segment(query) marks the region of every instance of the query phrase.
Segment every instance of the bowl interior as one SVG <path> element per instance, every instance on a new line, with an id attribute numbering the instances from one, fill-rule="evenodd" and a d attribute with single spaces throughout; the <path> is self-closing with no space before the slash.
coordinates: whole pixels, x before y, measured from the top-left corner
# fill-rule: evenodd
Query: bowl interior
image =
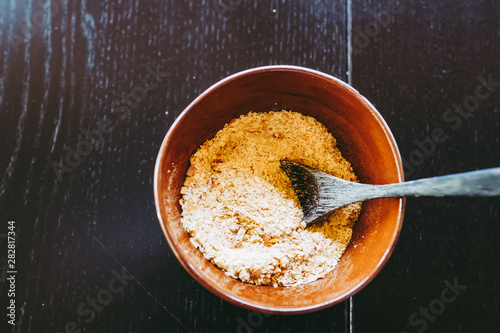
<path id="1" fill-rule="evenodd" d="M 392 251 L 401 228 L 404 203 L 403 199 L 379 199 L 365 202 L 359 219 L 355 226 L 352 241 L 336 268 L 324 278 L 312 283 L 295 287 L 274 287 L 246 284 L 227 276 L 205 259 L 201 253 L 192 245 L 181 223 L 181 210 L 178 202 L 180 198 L 179 192 L 184 180 L 190 157 L 204 141 L 211 138 L 230 120 L 250 111 L 257 112 L 286 109 L 299 112 L 314 117 L 327 127 L 334 136 L 343 155 L 352 165 L 361 182 L 376 184 L 395 183 L 403 180 L 401 159 L 392 135 L 383 120 L 373 107 L 353 89 L 338 80 L 318 72 L 289 66 L 275 66 L 256 69 L 237 74 L 211 87 L 190 105 L 172 126 L 161 147 L 155 172 L 155 199 L 160 222 L 170 246 L 186 270 L 200 283 L 209 290 L 226 300 L 250 309 L 278 313 L 298 313 L 311 311 L 337 303 L 351 296 L 365 285 L 378 273 Z"/>

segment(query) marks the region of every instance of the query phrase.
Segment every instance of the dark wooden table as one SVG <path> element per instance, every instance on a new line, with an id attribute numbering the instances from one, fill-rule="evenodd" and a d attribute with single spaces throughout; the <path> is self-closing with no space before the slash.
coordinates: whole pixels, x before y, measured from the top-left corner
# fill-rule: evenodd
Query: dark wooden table
<path id="1" fill-rule="evenodd" d="M 500 166 L 500 5 L 498 1 L 382 1 L 370 0 L 352 1 L 219 0 L 185 1 L 1 0 L 0 7 L 0 161 L 1 332 L 427 332 L 498 332 L 500 327 L 500 237 L 499 198 L 408 199 L 402 233 L 395 251 L 382 272 L 364 289 L 348 301 L 325 310 L 298 316 L 270 316 L 245 310 L 224 302 L 204 289 L 186 273 L 168 247 L 158 223 L 153 200 L 152 174 L 156 156 L 164 135 L 178 115 L 198 94 L 223 77 L 248 68 L 272 64 L 293 64 L 320 70 L 350 83 L 375 105 L 392 129 L 405 162 L 407 180 Z M 7 309 L 14 300 L 14 310 Z"/>

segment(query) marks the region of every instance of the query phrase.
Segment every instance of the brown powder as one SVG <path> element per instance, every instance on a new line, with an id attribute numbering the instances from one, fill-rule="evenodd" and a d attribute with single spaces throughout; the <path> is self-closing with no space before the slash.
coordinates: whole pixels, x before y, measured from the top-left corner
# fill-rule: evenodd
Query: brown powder
<path id="1" fill-rule="evenodd" d="M 313 118 L 291 111 L 250 113 L 230 122 L 211 140 L 206 141 L 191 158 L 191 163 L 184 185 L 181 190 L 182 223 L 191 237 L 191 242 L 203 253 L 205 257 L 232 277 L 254 284 L 291 286 L 310 282 L 322 277 L 334 268 L 351 239 L 352 227 L 360 212 L 361 204 L 355 203 L 336 211 L 326 219 L 306 228 L 302 220 L 303 214 L 295 194 L 286 175 L 280 168 L 280 160 L 285 158 L 297 161 L 347 180 L 357 180 L 349 163 L 342 157 L 335 140 L 325 127 Z"/>

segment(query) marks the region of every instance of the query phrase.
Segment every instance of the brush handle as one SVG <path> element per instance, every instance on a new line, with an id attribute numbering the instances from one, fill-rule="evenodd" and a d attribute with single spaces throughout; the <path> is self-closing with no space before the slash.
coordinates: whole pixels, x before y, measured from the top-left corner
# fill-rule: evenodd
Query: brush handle
<path id="1" fill-rule="evenodd" d="M 320 216 L 330 211 L 341 207 L 351 203 L 378 198 L 403 197 L 419 197 L 423 196 L 430 197 L 459 196 L 500 196 L 500 168 L 489 169 L 422 179 L 405 182 L 383 185 L 375 185 L 349 182 L 329 175 L 321 172 L 313 171 L 318 190 L 318 194 L 315 198 L 315 204 L 311 206 L 311 216 L 316 217 Z"/>
<path id="2" fill-rule="evenodd" d="M 500 167 L 482 170 L 462 173 L 423 179 L 399 183 L 384 185 L 376 185 L 368 186 L 364 189 L 367 196 L 372 195 L 370 198 L 417 196 L 429 196 L 433 197 L 452 196 L 500 196 Z"/>

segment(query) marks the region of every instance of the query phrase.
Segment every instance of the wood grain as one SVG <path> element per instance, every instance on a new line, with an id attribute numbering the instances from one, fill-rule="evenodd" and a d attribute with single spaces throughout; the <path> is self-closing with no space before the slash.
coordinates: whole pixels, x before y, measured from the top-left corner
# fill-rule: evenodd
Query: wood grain
<path id="1" fill-rule="evenodd" d="M 491 75 L 493 81 L 500 81 L 498 65 L 500 26 L 498 20 L 500 8 L 497 2 L 490 1 L 401 2 L 401 12 L 391 16 L 390 23 L 371 39 L 370 43 L 352 58 L 352 84 L 363 94 L 374 103 L 393 130 L 403 157 L 409 161 L 412 155 L 414 172 L 407 172 L 407 179 L 414 179 L 499 166 L 500 86 L 492 92 L 474 109 L 466 119 L 454 110 L 454 105 L 472 101 L 480 84 L 479 76 L 486 78 Z M 370 285 L 354 297 L 354 332 L 494 332 L 500 325 L 497 313 L 499 305 L 499 267 L 493 264 L 498 260 L 500 249 L 496 240 L 499 234 L 498 198 L 467 199 L 463 198 L 433 199 L 408 199 L 402 233 L 395 251 L 387 265 Z M 353 2 L 353 26 L 364 28 L 373 18 L 374 14 L 387 9 L 386 4 L 372 1 Z M 451 303 L 440 309 L 441 294 L 446 287 L 445 279 L 453 283 L 455 278 L 460 285 L 466 285 L 467 289 Z M 446 140 L 432 141 L 432 132 L 440 128 Z M 444 120 L 445 114 L 456 116 L 458 120 Z M 423 158 L 418 158 L 416 150 L 424 151 Z M 428 309 L 429 318 L 419 308 Z M 486 94 L 485 87 L 479 92 Z"/>
<path id="2" fill-rule="evenodd" d="M 413 167 L 407 178 L 413 179 L 499 166 L 500 82 L 499 62 L 500 8 L 498 1 L 400 1 L 331 1 L 236 0 L 169 1 L 0 0 L 0 213 L 1 219 L 0 246 L 5 249 L 7 221 L 16 221 L 16 297 L 17 315 L 15 328 L 1 320 L 1 332 L 328 332 L 496 332 L 499 326 L 499 199 L 408 199 L 403 230 L 395 251 L 385 268 L 370 284 L 349 302 L 312 314 L 296 316 L 267 316 L 246 311 L 222 301 L 197 284 L 182 268 L 167 245 L 157 221 L 152 194 L 152 171 L 161 140 L 174 120 L 196 96 L 223 77 L 244 69 L 269 64 L 292 64 L 317 69 L 348 81 L 374 103 L 392 129 L 403 156 Z M 454 280 L 468 288 L 428 320 L 425 329 L 419 308 L 437 307 L 442 292 Z M 475 102 L 476 90 L 489 95 L 461 115 L 453 105 Z M 6 273 L 0 276 L 2 308 L 7 291 Z M 441 129 L 447 138 L 430 144 L 435 129 Z M 2 267 L 7 267 L 7 255 L 1 252 Z M 91 305 L 93 298 L 107 304 Z M 495 84 L 485 85 L 489 77 Z"/>
<path id="3" fill-rule="evenodd" d="M 348 303 L 313 314 L 293 317 L 265 316 L 238 308 L 222 301 L 202 288 L 181 267 L 168 247 L 157 222 L 152 195 L 152 172 L 159 146 L 170 125 L 180 113 L 198 94 L 223 77 L 244 69 L 269 64 L 293 64 L 318 69 L 345 79 L 347 57 L 345 51 L 345 3 L 316 1 L 284 3 L 272 0 L 263 2 L 223 1 L 234 5 L 224 13 L 210 1 L 136 1 L 110 2 L 46 0 L 42 1 L 5 1 L 1 3 L 0 101 L 1 127 L 1 190 L 0 209 L 3 220 L 16 220 L 18 234 L 17 253 L 19 272 L 17 276 L 18 326 L 5 328 L 14 332 L 127 332 L 145 332 L 284 331 L 348 331 Z M 33 18 L 48 12 L 42 24 L 33 24 Z M 157 83 L 144 94 L 144 81 Z"/>

